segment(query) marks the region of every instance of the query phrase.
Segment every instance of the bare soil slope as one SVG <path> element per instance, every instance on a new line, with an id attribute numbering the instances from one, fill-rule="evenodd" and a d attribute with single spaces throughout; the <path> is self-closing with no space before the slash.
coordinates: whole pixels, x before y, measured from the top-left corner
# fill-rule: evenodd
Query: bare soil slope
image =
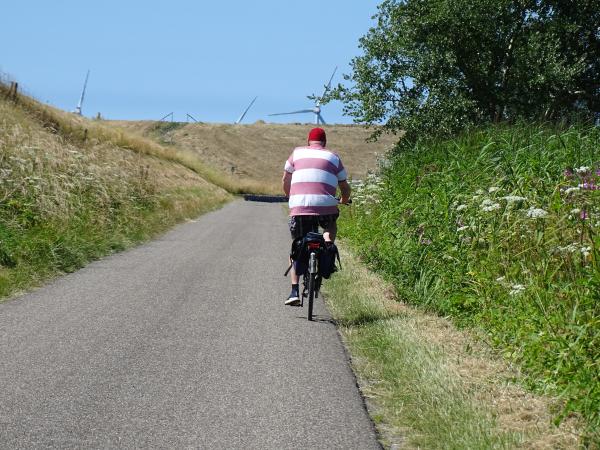
<path id="1" fill-rule="evenodd" d="M 243 180 L 251 180 L 263 184 L 266 191 L 277 193 L 280 191 L 280 181 L 284 163 L 293 148 L 305 144 L 308 131 L 314 126 L 309 124 L 270 124 L 259 122 L 249 125 L 214 124 L 141 121 L 112 121 L 108 123 L 130 132 L 134 132 L 153 139 L 164 145 L 171 145 L 184 150 L 190 150 L 201 157 L 203 162 L 227 174 L 233 174 Z M 372 143 L 365 142 L 371 133 L 366 127 L 351 125 L 324 125 L 328 138 L 328 148 L 339 153 L 352 179 L 361 179 L 368 171 L 376 168 L 378 156 L 382 155 L 394 145 L 398 138 L 394 136 L 382 136 L 379 141 Z"/>

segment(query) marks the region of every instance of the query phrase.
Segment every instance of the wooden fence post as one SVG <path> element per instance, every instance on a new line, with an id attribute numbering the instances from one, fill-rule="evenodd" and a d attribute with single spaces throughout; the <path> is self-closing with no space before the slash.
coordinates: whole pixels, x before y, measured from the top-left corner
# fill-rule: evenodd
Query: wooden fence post
<path id="1" fill-rule="evenodd" d="M 14 82 L 11 81 L 7 92 L 5 92 L 5 96 L 7 99 L 11 99 L 13 90 L 14 88 Z"/>
<path id="2" fill-rule="evenodd" d="M 8 98 L 13 101 L 16 102 L 17 100 L 18 86 L 18 82 L 11 82 L 11 85 L 9 89 Z"/>

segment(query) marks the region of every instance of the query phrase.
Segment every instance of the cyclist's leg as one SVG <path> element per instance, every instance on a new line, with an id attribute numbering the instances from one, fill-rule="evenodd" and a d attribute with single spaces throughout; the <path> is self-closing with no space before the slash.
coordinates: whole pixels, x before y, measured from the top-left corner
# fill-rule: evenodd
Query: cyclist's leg
<path id="1" fill-rule="evenodd" d="M 288 222 L 292 240 L 302 237 L 316 226 L 318 230 L 318 225 L 312 216 L 291 216 Z M 292 263 L 291 258 L 290 259 L 292 266 L 290 270 L 290 274 L 292 287 L 292 291 L 286 304 L 294 304 L 295 300 L 298 296 L 299 292 L 299 281 L 300 276 L 296 269 L 296 263 Z M 291 301 L 293 303 L 287 303 Z"/>
<path id="2" fill-rule="evenodd" d="M 292 264 L 292 266 L 289 273 L 290 273 L 291 281 L 292 285 L 298 285 L 299 283 L 299 277 L 296 273 L 296 271 L 294 265 L 290 258 L 290 264 Z"/>
<path id="3" fill-rule="evenodd" d="M 304 235 L 303 224 L 302 216 L 290 216 L 288 223 L 292 239 L 292 241 Z M 299 277 L 296 272 L 294 263 L 291 267 L 290 274 L 292 285 L 299 285 Z M 291 258 L 290 259 L 290 263 L 292 263 Z"/>
<path id="4" fill-rule="evenodd" d="M 338 214 L 333 215 L 319 216 L 319 224 L 324 230 L 323 234 L 325 242 L 334 242 L 336 237 L 337 231 L 337 223 Z"/>

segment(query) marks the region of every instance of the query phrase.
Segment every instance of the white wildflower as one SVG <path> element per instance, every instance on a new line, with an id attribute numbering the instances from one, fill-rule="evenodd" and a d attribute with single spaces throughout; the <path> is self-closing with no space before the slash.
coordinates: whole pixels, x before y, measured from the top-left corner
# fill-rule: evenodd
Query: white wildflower
<path id="1" fill-rule="evenodd" d="M 525 290 L 525 286 L 524 286 L 521 284 L 513 284 L 509 293 L 509 295 L 514 296 L 519 294 L 523 291 Z"/>
<path id="2" fill-rule="evenodd" d="M 495 280 L 500 283 L 501 283 L 505 280 L 505 276 L 500 276 L 502 277 L 499 277 Z"/>
<path id="3" fill-rule="evenodd" d="M 481 204 L 481 210 L 485 212 L 490 212 L 495 210 L 500 209 L 500 204 L 496 203 L 489 199 L 485 199 Z"/>
<path id="4" fill-rule="evenodd" d="M 580 214 L 581 210 L 579 208 L 575 208 L 571 210 L 570 213 L 571 214 L 575 215 Z"/>
<path id="5" fill-rule="evenodd" d="M 589 172 L 590 171 L 590 167 L 586 166 L 582 166 L 580 167 L 575 169 L 575 170 L 578 174 L 585 173 Z"/>
<path id="6" fill-rule="evenodd" d="M 547 211 L 544 210 L 540 208 L 531 207 L 527 212 L 526 214 L 528 218 L 538 219 L 539 218 L 544 218 L 548 215 Z"/>
<path id="7" fill-rule="evenodd" d="M 474 193 L 479 196 L 479 195 L 483 195 L 484 193 L 485 192 L 481 189 L 479 189 Z"/>
<path id="8" fill-rule="evenodd" d="M 462 226 L 458 228 L 457 231 L 457 232 L 461 232 L 467 229 L 469 229 L 469 226 Z"/>
<path id="9" fill-rule="evenodd" d="M 482 211 L 487 212 L 489 212 L 500 209 L 500 204 L 496 203 L 482 208 Z"/>
<path id="10" fill-rule="evenodd" d="M 571 194 L 573 192 L 579 191 L 580 189 L 580 187 L 570 187 L 566 189 L 565 188 L 564 193 L 567 195 Z"/>
<path id="11" fill-rule="evenodd" d="M 488 191 L 490 194 L 496 192 L 500 190 L 500 188 L 495 186 L 493 186 L 489 188 Z"/>
<path id="12" fill-rule="evenodd" d="M 590 255 L 591 249 L 591 247 L 587 246 L 585 246 L 580 249 L 583 256 L 586 258 Z"/>
<path id="13" fill-rule="evenodd" d="M 468 206 L 464 204 L 463 204 L 456 206 L 456 211 L 459 212 L 464 210 L 468 208 Z"/>
<path id="14" fill-rule="evenodd" d="M 513 203 L 528 200 L 524 197 L 512 195 L 509 195 L 501 198 L 509 203 Z"/>
<path id="15" fill-rule="evenodd" d="M 559 245 L 558 250 L 558 251 L 566 253 L 574 253 L 578 251 L 578 245 L 577 243 L 574 243 L 570 244 L 566 245 L 568 246 L 560 247 Z"/>

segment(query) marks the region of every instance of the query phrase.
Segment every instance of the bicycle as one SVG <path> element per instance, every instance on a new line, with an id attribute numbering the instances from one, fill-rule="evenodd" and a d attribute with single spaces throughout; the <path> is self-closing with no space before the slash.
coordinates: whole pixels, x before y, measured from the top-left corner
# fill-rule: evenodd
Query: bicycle
<path id="1" fill-rule="evenodd" d="M 302 306 L 305 298 L 308 300 L 308 320 L 312 322 L 313 314 L 313 309 L 314 301 L 318 296 L 322 280 L 319 270 L 320 253 L 325 249 L 325 242 L 322 234 L 317 232 L 310 232 L 305 239 L 308 253 L 308 266 L 303 275 L 303 287 L 301 304 Z"/>
<path id="2" fill-rule="evenodd" d="M 308 306 L 307 317 L 309 321 L 313 321 L 313 312 L 314 300 L 318 297 L 323 277 L 319 267 L 322 252 L 327 251 L 327 245 L 323 236 L 318 230 L 319 226 L 316 220 L 312 225 L 311 229 L 301 239 L 301 247 L 297 249 L 297 256 L 293 259 L 306 265 L 303 272 L 303 288 L 300 306 L 303 307 L 305 297 L 308 301 Z M 293 263 L 291 263 L 284 275 L 285 277 L 291 269 Z M 326 272 L 325 278 L 329 277 L 331 272 Z M 337 257 L 339 264 L 339 255 L 335 249 Z"/>

